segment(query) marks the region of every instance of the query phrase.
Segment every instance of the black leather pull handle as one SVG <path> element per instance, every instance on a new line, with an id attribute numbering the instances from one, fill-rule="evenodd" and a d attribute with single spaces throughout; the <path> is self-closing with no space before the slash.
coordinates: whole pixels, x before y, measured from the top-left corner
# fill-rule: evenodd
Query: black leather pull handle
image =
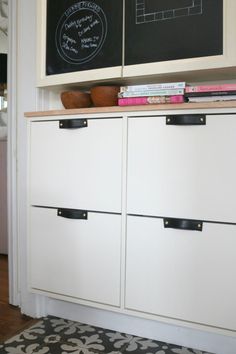
<path id="1" fill-rule="evenodd" d="M 88 217 L 88 212 L 84 210 L 71 209 L 67 209 L 61 208 L 57 210 L 57 215 L 61 217 L 72 219 L 87 219 Z"/>
<path id="2" fill-rule="evenodd" d="M 196 220 L 181 219 L 173 218 L 164 218 L 163 220 L 165 229 L 166 228 L 173 228 L 178 229 L 189 230 L 202 231 L 203 223 L 202 221 Z"/>
<path id="3" fill-rule="evenodd" d="M 88 125 L 87 119 L 69 119 L 67 120 L 60 120 L 59 123 L 59 128 L 62 129 L 75 129 L 87 127 Z"/>
<path id="4" fill-rule="evenodd" d="M 206 116 L 201 114 L 195 114 L 191 115 L 187 114 L 188 115 L 182 114 L 184 115 L 170 115 L 166 117 L 166 125 L 206 125 Z"/>

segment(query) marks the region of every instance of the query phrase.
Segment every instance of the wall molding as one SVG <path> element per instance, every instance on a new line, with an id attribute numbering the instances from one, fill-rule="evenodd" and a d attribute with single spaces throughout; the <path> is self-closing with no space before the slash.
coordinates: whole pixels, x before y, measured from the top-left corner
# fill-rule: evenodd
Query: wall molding
<path id="1" fill-rule="evenodd" d="M 10 304 L 17 306 L 20 302 L 18 262 L 18 220 L 17 213 L 18 215 L 17 206 L 17 54 L 16 56 L 17 50 L 17 1 L 11 0 L 9 3 L 9 20 L 8 43 L 8 123 L 8 149 L 7 156 L 8 178 L 8 247 L 9 269 L 9 300 Z"/>

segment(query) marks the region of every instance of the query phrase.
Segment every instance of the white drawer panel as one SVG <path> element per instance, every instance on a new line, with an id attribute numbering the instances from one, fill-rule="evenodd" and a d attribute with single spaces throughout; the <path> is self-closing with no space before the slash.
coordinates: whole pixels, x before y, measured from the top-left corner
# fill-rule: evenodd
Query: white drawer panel
<path id="1" fill-rule="evenodd" d="M 168 215 L 174 217 L 182 217 L 207 220 L 232 222 L 236 222 L 236 189 L 235 185 L 236 177 L 236 115 L 208 115 L 206 119 L 206 125 L 196 126 L 178 126 L 166 125 L 166 117 L 129 118 L 128 149 L 128 213 L 133 214 L 160 216 Z"/>
<path id="2" fill-rule="evenodd" d="M 127 231 L 127 256 L 126 293 L 126 308 L 167 317 L 235 330 L 236 330 L 236 287 L 235 283 L 236 275 L 236 259 L 235 255 L 236 243 L 236 226 L 210 223 L 204 223 L 202 232 L 164 228 L 163 219 L 129 216 Z"/>
<path id="3" fill-rule="evenodd" d="M 37 122 L 31 122 L 31 129 L 30 184 L 30 201 L 32 205 L 60 207 L 104 211 L 121 212 L 121 182 L 122 134 L 122 119 L 90 119 L 88 122 L 88 127 L 77 129 L 59 129 L 59 121 Z"/>
<path id="4" fill-rule="evenodd" d="M 118 306 L 120 302 L 120 253 L 121 231 L 121 215 L 94 213 L 88 213 L 88 220 L 68 219 L 57 215 L 57 209 L 52 209 L 32 207 L 30 211 L 29 244 L 29 248 L 30 262 L 29 266 L 30 276 L 30 287 L 33 289 L 48 292 L 48 296 L 57 297 L 58 294 L 74 298 Z"/>

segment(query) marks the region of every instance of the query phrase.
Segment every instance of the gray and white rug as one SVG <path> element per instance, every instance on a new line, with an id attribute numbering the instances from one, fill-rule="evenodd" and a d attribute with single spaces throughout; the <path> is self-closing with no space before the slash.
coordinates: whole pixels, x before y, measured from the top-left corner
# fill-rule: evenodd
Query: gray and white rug
<path id="1" fill-rule="evenodd" d="M 4 344 L 0 345 L 0 354 L 89 354 L 97 354 L 101 353 L 112 354 L 210 354 L 198 350 L 182 347 L 175 345 L 130 335 L 71 321 L 54 317 L 46 317 L 33 326 L 25 330 L 19 334 L 8 340 Z"/>

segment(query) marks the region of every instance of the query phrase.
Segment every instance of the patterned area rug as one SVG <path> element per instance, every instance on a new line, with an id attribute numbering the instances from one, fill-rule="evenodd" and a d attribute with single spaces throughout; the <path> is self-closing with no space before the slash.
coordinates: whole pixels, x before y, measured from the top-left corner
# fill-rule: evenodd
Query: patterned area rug
<path id="1" fill-rule="evenodd" d="M 54 317 L 47 317 L 28 329 L 8 340 L 2 345 L 0 345 L 0 354 L 36 354 L 97 354 L 101 353 L 112 354 L 202 354 L 210 354 L 202 351 L 187 348 L 139 337 L 117 332 L 84 324 Z"/>

